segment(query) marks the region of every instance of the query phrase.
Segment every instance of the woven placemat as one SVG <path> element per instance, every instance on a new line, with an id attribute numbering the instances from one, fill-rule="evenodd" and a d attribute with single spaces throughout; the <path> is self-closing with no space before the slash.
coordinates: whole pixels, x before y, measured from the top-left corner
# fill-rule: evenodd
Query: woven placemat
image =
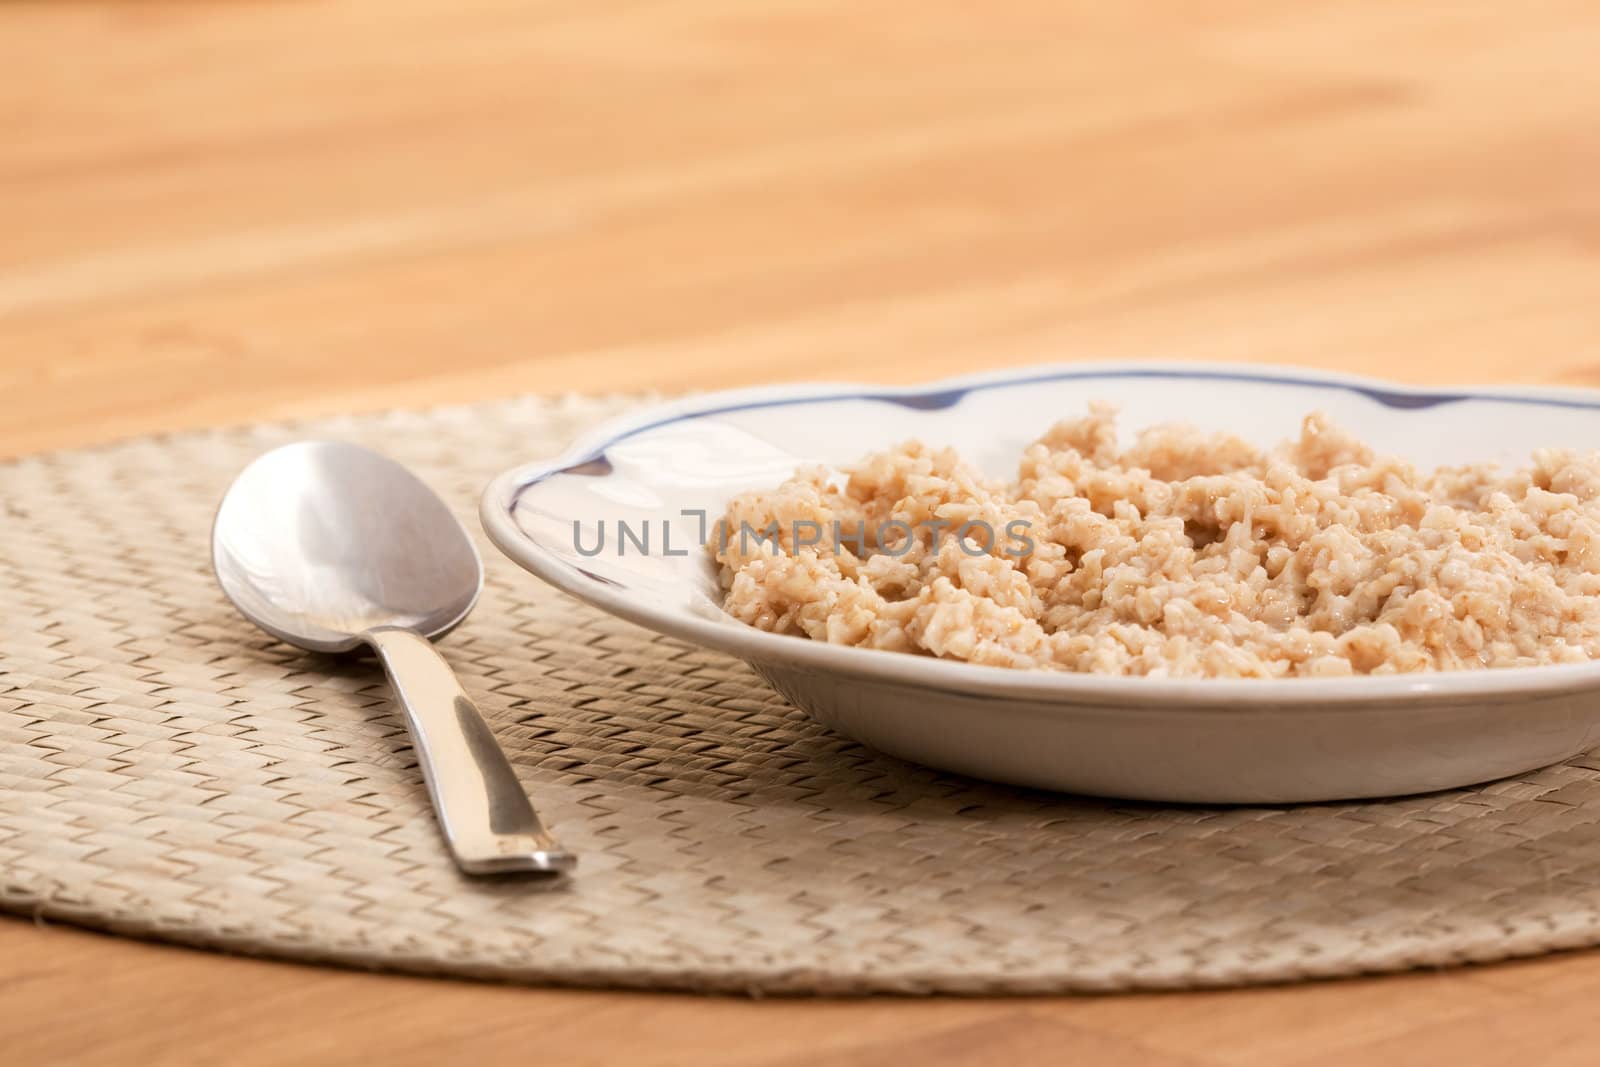
<path id="1" fill-rule="evenodd" d="M 255 953 L 387 968 L 581 985 L 779 993 L 1030 992 L 1228 985 L 1496 959 L 1600 942 L 1600 764 L 1589 758 L 1480 788 L 1388 802 L 1269 808 L 1165 807 L 1063 797 L 964 780 L 882 757 L 810 723 L 736 661 L 648 633 L 559 596 L 483 545 L 489 580 L 480 607 L 444 647 L 545 814 L 583 859 L 578 880 L 562 891 L 458 876 L 442 849 L 405 733 L 374 665 L 307 656 L 267 639 L 231 611 L 207 569 L 209 518 L 230 477 L 260 450 L 304 435 L 362 441 L 407 462 L 456 505 L 473 530 L 477 491 L 500 468 L 553 451 L 627 400 L 539 400 L 174 436 L 24 459 L 0 467 L 0 907 L 122 932 Z"/>

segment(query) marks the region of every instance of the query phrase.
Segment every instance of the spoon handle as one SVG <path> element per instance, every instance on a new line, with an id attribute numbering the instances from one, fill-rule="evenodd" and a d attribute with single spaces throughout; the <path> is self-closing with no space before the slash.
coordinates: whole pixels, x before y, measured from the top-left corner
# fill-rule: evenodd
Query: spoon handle
<path id="1" fill-rule="evenodd" d="M 382 660 L 403 710 L 441 828 L 458 867 L 468 875 L 524 871 L 559 873 L 573 869 L 576 857 L 562 849 L 540 821 L 503 751 L 446 661 L 426 638 L 401 627 L 376 627 L 362 636 Z"/>

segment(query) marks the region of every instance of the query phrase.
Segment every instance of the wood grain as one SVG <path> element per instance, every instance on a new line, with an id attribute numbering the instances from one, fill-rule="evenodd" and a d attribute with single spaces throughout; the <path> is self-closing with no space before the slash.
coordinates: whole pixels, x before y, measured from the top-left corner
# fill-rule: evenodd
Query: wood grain
<path id="1" fill-rule="evenodd" d="M 803 377 L 909 381 L 999 364 L 1150 356 L 1299 363 L 1412 380 L 1600 384 L 1600 15 L 1588 0 L 1508 4 L 1221 3 L 868 5 L 794 0 L 255 2 L 12 2 L 0 10 L 0 455 L 224 421 L 481 398 L 521 390 L 689 388 Z M 374 976 L 233 959 L 10 921 L 0 923 L 0 1043 L 8 1063 L 544 1060 L 574 1064 L 751 1064 L 1039 1061 L 1154 1064 L 1593 1063 L 1600 956 L 1591 954 L 1444 974 L 1213 994 L 1006 1001 L 745 1002 L 511 989 Z"/>

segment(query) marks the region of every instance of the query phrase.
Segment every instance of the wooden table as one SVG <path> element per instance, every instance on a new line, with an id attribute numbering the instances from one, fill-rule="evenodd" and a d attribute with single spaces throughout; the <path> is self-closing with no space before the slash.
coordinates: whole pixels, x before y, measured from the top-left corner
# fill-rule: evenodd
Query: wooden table
<path id="1" fill-rule="evenodd" d="M 1147 4 L 798 3 L 791 0 L 100 3 L 67 1 L 0 5 L 0 452 L 14 453 L 223 421 L 488 397 L 521 390 L 686 388 L 800 377 L 912 380 L 1003 363 L 1150 356 L 1292 362 L 1425 381 L 1600 382 L 1600 18 L 1591 0 L 1526 5 L 1386 2 Z M 1036 1062 L 1171 1064 L 1594 1063 L 1600 956 L 1589 954 L 1446 973 L 1228 993 L 995 1001 L 756 1002 L 485 987 L 242 960 L 0 920 L 0 1044 L 6 1062 L 209 1062 L 515 1060 L 569 1065 Z"/>

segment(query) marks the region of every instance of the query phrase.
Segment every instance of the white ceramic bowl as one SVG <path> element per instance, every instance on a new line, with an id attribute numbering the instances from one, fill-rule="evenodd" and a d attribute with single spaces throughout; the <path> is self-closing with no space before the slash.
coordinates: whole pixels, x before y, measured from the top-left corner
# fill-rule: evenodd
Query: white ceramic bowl
<path id="1" fill-rule="evenodd" d="M 844 463 L 908 437 L 955 447 L 991 474 L 1009 475 L 1023 446 L 1060 418 L 1082 413 L 1091 398 L 1119 403 L 1125 429 L 1173 419 L 1231 431 L 1265 445 L 1294 435 L 1305 412 L 1319 408 L 1378 448 L 1426 465 L 1486 461 L 1521 464 L 1535 446 L 1593 447 L 1600 439 L 1600 393 L 1506 388 L 1427 390 L 1310 371 L 1241 366 L 1138 364 L 1033 368 L 903 389 L 850 385 L 783 386 L 719 393 L 658 407 L 603 426 L 556 460 L 510 470 L 487 487 L 482 518 L 492 541 L 526 569 L 580 599 L 645 627 L 740 657 L 814 719 L 888 754 L 980 777 L 1063 791 L 1166 801 L 1289 802 L 1395 795 L 1458 786 L 1528 771 L 1600 745 L 1600 664 L 1327 679 L 1201 680 L 1127 678 L 1021 671 L 841 646 L 757 631 L 723 614 L 697 511 L 714 522 L 731 494 L 777 483 L 803 462 Z M 635 534 L 619 553 L 618 521 Z M 648 528 L 648 551 L 636 546 Z"/>

